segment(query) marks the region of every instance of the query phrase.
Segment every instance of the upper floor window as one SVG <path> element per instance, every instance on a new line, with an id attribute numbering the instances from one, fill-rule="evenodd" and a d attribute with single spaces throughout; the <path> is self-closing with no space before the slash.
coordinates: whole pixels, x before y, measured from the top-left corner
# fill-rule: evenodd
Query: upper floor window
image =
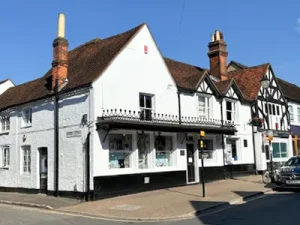
<path id="1" fill-rule="evenodd" d="M 2 116 L 1 119 L 1 130 L 2 132 L 9 131 L 10 129 L 10 117 L 8 116 Z"/>
<path id="2" fill-rule="evenodd" d="M 275 104 L 269 103 L 267 104 L 266 102 L 265 107 L 265 113 L 268 114 L 269 112 L 269 115 L 273 115 L 277 116 L 275 115 L 280 115 L 280 108 L 277 104 L 277 107 Z"/>
<path id="3" fill-rule="evenodd" d="M 23 122 L 22 126 L 24 127 L 33 125 L 32 124 L 32 109 L 30 108 L 26 109 L 22 112 L 23 121 L 21 122 Z"/>
<path id="4" fill-rule="evenodd" d="M 294 121 L 294 117 L 293 106 L 291 105 L 289 105 L 289 111 L 290 117 L 290 121 Z"/>
<path id="5" fill-rule="evenodd" d="M 145 94 L 140 94 L 139 99 L 139 104 L 141 113 L 140 118 L 142 120 L 150 120 L 152 119 L 153 105 L 153 95 Z"/>
<path id="6" fill-rule="evenodd" d="M 211 98 L 209 96 L 205 96 L 199 95 L 198 98 L 198 115 L 199 117 L 208 118 L 210 117 L 210 114 L 212 110 L 211 109 Z"/>
<path id="7" fill-rule="evenodd" d="M 298 121 L 300 124 L 300 107 L 297 107 L 297 115 Z"/>
<path id="8" fill-rule="evenodd" d="M 236 103 L 232 101 L 226 101 L 226 119 L 230 121 L 232 121 L 236 120 Z"/>
<path id="9" fill-rule="evenodd" d="M 1 150 L 0 155 L 1 158 L 0 165 L 1 168 L 8 168 L 10 163 L 10 150 L 8 146 L 3 146 L 0 150 Z"/>

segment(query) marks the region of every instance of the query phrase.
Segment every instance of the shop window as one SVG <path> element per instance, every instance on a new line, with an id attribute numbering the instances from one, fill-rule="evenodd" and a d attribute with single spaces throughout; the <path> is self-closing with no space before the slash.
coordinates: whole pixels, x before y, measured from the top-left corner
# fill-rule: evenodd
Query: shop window
<path id="1" fill-rule="evenodd" d="M 156 157 L 156 166 L 158 167 L 162 167 L 173 166 L 173 161 L 172 157 L 173 149 L 173 140 L 172 136 L 160 136 L 160 135 L 155 137 L 155 141 Z"/>
<path id="2" fill-rule="evenodd" d="M 285 143 L 279 143 L 273 142 L 272 144 L 273 150 L 272 154 L 273 158 L 284 158 L 288 157 L 287 152 L 287 144 Z"/>
<path id="3" fill-rule="evenodd" d="M 110 136 L 109 134 L 109 167 L 110 169 L 121 168 L 129 168 L 131 167 L 131 163 L 132 143 L 132 135 L 115 134 L 111 134 Z"/>
<path id="4" fill-rule="evenodd" d="M 207 154 L 207 159 L 213 159 L 214 151 L 214 147 L 213 140 L 211 139 L 205 139 L 201 140 L 203 141 L 203 153 Z M 198 145 L 199 155 L 199 159 L 201 159 L 201 154 L 200 141 L 199 139 Z"/>
<path id="5" fill-rule="evenodd" d="M 226 141 L 226 148 L 229 159 L 231 158 L 232 160 L 237 161 L 239 158 L 238 153 L 238 149 L 237 149 L 238 147 L 237 142 L 238 144 L 238 139 L 236 139 L 228 138 Z"/>
<path id="6" fill-rule="evenodd" d="M 150 135 L 148 134 L 138 134 L 137 146 L 138 148 L 138 158 L 139 160 L 138 165 L 139 169 L 145 169 L 149 167 L 149 161 L 150 143 Z"/>

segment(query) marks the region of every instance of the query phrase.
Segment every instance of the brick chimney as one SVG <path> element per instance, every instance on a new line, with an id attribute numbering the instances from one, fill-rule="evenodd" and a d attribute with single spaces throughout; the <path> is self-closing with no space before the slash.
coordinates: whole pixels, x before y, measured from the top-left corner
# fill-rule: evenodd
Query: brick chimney
<path id="1" fill-rule="evenodd" d="M 56 79 L 58 79 L 58 88 L 62 88 L 62 85 L 66 83 L 67 79 L 68 71 L 68 42 L 66 38 L 65 40 L 65 15 L 63 14 L 59 14 L 58 21 L 58 34 L 57 38 L 53 41 L 53 51 L 52 72 L 52 85 L 51 87 L 53 91 L 56 85 Z"/>
<path id="2" fill-rule="evenodd" d="M 223 34 L 219 31 L 217 29 L 213 35 L 212 33 L 211 41 L 208 46 L 209 50 L 208 54 L 210 62 L 210 70 L 211 74 L 221 80 L 226 80 L 227 78 L 227 59 L 228 53 L 226 49 L 227 44 L 225 43 Z"/>

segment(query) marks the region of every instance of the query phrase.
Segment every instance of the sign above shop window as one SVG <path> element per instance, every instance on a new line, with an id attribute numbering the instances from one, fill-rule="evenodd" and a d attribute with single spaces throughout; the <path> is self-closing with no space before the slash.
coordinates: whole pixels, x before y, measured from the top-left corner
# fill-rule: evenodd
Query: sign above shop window
<path id="1" fill-rule="evenodd" d="M 81 131 L 80 130 L 78 131 L 70 131 L 66 132 L 67 139 L 68 138 L 77 137 L 81 137 Z"/>

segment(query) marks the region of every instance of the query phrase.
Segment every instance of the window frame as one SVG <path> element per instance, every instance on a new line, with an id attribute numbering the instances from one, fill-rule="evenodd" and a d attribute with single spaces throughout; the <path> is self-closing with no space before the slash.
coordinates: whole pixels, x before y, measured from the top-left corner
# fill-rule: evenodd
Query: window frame
<path id="1" fill-rule="evenodd" d="M 297 110 L 297 120 L 299 124 L 300 122 L 300 107 L 298 105 Z"/>
<path id="2" fill-rule="evenodd" d="M 23 145 L 25 146 L 21 146 L 22 152 L 22 167 L 21 165 L 22 174 L 31 174 L 31 146 L 27 145 Z"/>
<path id="3" fill-rule="evenodd" d="M 169 135 L 166 134 L 162 135 L 154 135 L 154 140 L 155 158 L 155 167 L 158 168 L 166 168 L 174 166 L 174 153 L 175 149 L 174 142 L 174 137 L 173 135 Z M 171 143 L 171 149 L 165 149 L 163 150 L 157 149 L 157 138 L 159 137 L 167 137 L 171 139 L 170 141 Z M 168 153 L 170 154 L 170 158 L 169 165 L 159 166 L 157 166 L 157 154 L 159 153 Z"/>
<path id="4" fill-rule="evenodd" d="M 10 165 L 10 146 L 6 145 L 2 146 L 1 147 L 1 156 L 0 154 L 1 159 L 0 164 L 0 168 L 4 169 L 8 169 Z M 8 156 L 5 154 L 6 152 L 8 155 Z"/>
<path id="5" fill-rule="evenodd" d="M 225 116 L 227 121 L 232 121 L 236 121 L 237 119 L 237 102 L 232 100 L 226 99 L 225 102 Z M 231 103 L 231 110 L 228 110 L 227 107 L 227 103 Z M 228 117 L 227 113 L 230 112 L 231 114 L 231 119 L 229 120 Z"/>
<path id="6" fill-rule="evenodd" d="M 108 137 L 108 141 L 109 159 L 109 164 L 108 166 L 110 170 L 117 170 L 132 169 L 133 167 L 133 163 L 132 156 L 134 151 L 133 150 L 133 135 L 131 134 L 126 134 L 114 133 L 110 133 Z M 111 153 L 115 153 L 113 152 L 118 153 L 128 153 L 129 155 L 129 167 L 118 167 L 120 168 L 115 167 L 111 167 Z M 131 141 L 130 142 L 130 149 L 123 149 L 123 147 L 122 145 L 122 149 L 111 149 L 111 142 L 110 140 L 112 136 L 122 136 L 126 138 L 126 136 L 129 136 Z M 123 142 L 123 139 L 122 140 Z"/>
<path id="7" fill-rule="evenodd" d="M 216 150 L 215 147 L 216 144 L 214 138 L 212 137 L 206 137 L 201 139 L 204 141 L 211 141 L 212 147 L 212 149 L 203 149 L 203 153 L 207 153 L 209 155 L 210 153 L 212 157 L 210 158 L 208 157 L 204 160 L 216 160 L 215 153 Z M 200 142 L 200 138 L 197 143 L 197 146 L 199 155 L 199 159 L 201 159 L 201 153 Z"/>
<path id="8" fill-rule="evenodd" d="M 210 95 L 201 94 L 197 94 L 196 96 L 197 112 L 198 117 L 202 118 L 209 119 L 212 117 L 211 115 L 213 111 L 212 106 L 212 96 Z M 204 106 L 203 108 L 204 114 L 201 114 L 200 111 L 200 98 L 203 98 L 204 100 Z"/>
<path id="9" fill-rule="evenodd" d="M 22 127 L 28 127 L 32 126 L 32 108 L 25 108 L 27 109 L 23 109 L 22 114 Z M 29 118 L 26 117 L 28 116 Z"/>
<path id="10" fill-rule="evenodd" d="M 289 113 L 290 117 L 290 121 L 294 122 L 295 121 L 294 118 L 294 109 L 292 105 L 289 105 L 288 108 Z"/>
<path id="11" fill-rule="evenodd" d="M 3 133 L 11 131 L 10 130 L 10 115 L 8 114 L 6 115 L 2 115 L 1 118 L 1 125 L 0 129 L 1 129 L 0 131 Z"/>
<path id="12" fill-rule="evenodd" d="M 154 94 L 143 93 L 139 93 L 139 108 L 141 113 L 140 118 L 142 120 L 152 120 L 152 112 L 153 114 L 155 110 L 154 103 Z M 147 107 L 147 97 L 150 97 L 151 101 L 151 108 Z M 143 97 L 143 102 L 144 106 L 141 106 L 141 97 Z"/>

